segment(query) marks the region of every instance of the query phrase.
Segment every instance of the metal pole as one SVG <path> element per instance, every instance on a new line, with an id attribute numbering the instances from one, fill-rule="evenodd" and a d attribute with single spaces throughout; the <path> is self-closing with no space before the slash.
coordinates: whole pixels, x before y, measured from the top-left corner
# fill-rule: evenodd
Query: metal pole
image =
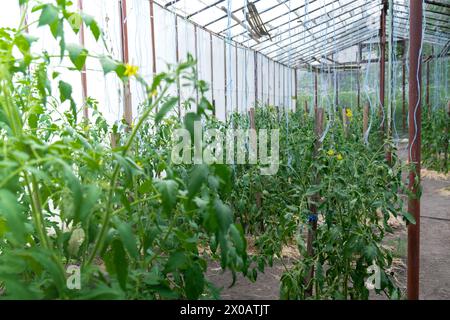
<path id="1" fill-rule="evenodd" d="M 88 108 L 86 104 L 87 94 L 87 81 L 86 64 L 84 64 L 82 70 L 81 74 L 82 94 L 83 104 L 84 102 L 83 115 L 86 120 L 89 116 L 88 112 Z M 81 45 L 84 47 L 85 43 L 84 23 L 81 23 L 80 31 L 80 35 L 79 36 Z M 83 0 L 78 0 L 78 8 L 80 12 L 80 14 L 83 10 Z"/>
<path id="2" fill-rule="evenodd" d="M 256 107 L 258 99 L 258 60 L 257 62 L 258 56 L 256 50 L 254 53 L 254 84 L 255 100 L 255 104 L 254 102 L 255 107 Z"/>
<path id="3" fill-rule="evenodd" d="M 407 130 L 406 129 L 406 40 L 404 40 L 403 43 L 403 51 L 402 72 L 402 121 L 403 131 Z"/>
<path id="4" fill-rule="evenodd" d="M 416 224 L 408 224 L 408 248 L 407 271 L 407 294 L 409 300 L 419 300 L 420 241 L 420 196 L 421 142 L 421 49 L 423 13 L 422 1 L 410 0 L 410 54 L 409 61 L 410 67 L 409 84 L 409 162 L 414 165 L 409 174 L 409 187 L 412 194 L 408 200 L 408 212 L 415 218 Z"/>
<path id="5" fill-rule="evenodd" d="M 295 102 L 295 107 L 294 112 L 298 111 L 297 110 L 298 100 L 298 71 L 296 67 L 294 70 L 294 84 Z"/>
<path id="6" fill-rule="evenodd" d="M 128 37 L 127 18 L 127 5 L 126 0 L 120 0 L 119 4 L 120 6 L 120 19 L 121 35 L 122 55 L 122 59 L 124 63 L 129 63 Z M 132 121 L 132 106 L 130 85 L 129 81 L 124 84 L 124 118 L 127 124 L 131 127 Z"/>
<path id="7" fill-rule="evenodd" d="M 235 57 L 236 55 L 235 62 L 236 63 L 235 70 L 235 80 L 236 84 L 235 88 L 236 92 L 236 104 L 235 109 L 236 107 L 236 112 L 239 112 L 239 106 L 238 108 L 239 102 L 239 96 L 238 92 L 239 86 L 238 88 L 239 83 L 238 64 L 238 48 L 236 44 L 235 49 Z"/>
<path id="8" fill-rule="evenodd" d="M 428 59 L 428 61 L 426 63 L 426 105 L 428 118 L 430 119 L 431 112 L 429 111 L 431 110 L 430 105 L 430 59 Z"/>
<path id="9" fill-rule="evenodd" d="M 314 73 L 315 78 L 314 81 L 314 111 L 317 112 L 318 108 L 318 74 L 316 70 Z"/>
<path id="10" fill-rule="evenodd" d="M 213 113 L 214 116 L 216 116 L 216 106 L 214 92 L 214 69 L 213 50 L 213 42 L 212 33 L 209 33 L 210 39 L 210 60 L 211 78 L 211 93 L 212 103 L 214 108 Z"/>
<path id="11" fill-rule="evenodd" d="M 155 37 L 154 17 L 154 0 L 150 0 L 149 5 L 150 3 L 150 19 L 151 31 L 152 51 L 152 71 L 155 76 L 156 72 L 156 56 Z"/>
<path id="12" fill-rule="evenodd" d="M 180 62 L 179 53 L 179 35 L 178 22 L 178 18 L 175 14 L 175 46 L 176 62 L 178 63 Z M 180 120 L 181 118 L 181 87 L 180 80 L 181 79 L 177 78 L 177 93 L 179 98 L 178 101 L 178 116 Z"/>
<path id="13" fill-rule="evenodd" d="M 357 59 L 358 64 L 358 69 L 356 73 L 357 75 L 357 110 L 360 110 L 361 93 L 360 82 L 360 59 L 361 45 L 358 45 L 358 51 L 356 59 Z"/>
<path id="14" fill-rule="evenodd" d="M 199 59 L 198 42 L 197 27 L 198 26 L 194 25 L 194 39 L 195 43 L 194 46 L 195 54 L 195 58 L 197 62 L 197 66 L 195 75 L 195 79 L 196 83 L 199 79 L 198 76 L 199 69 L 199 65 L 198 63 Z M 197 85 L 196 86 L 196 102 L 198 106 L 199 100 L 199 93 Z"/>
<path id="15" fill-rule="evenodd" d="M 389 41 L 388 64 L 388 95 L 387 118 L 387 129 L 386 131 L 387 139 L 391 139 L 392 129 L 392 111 L 394 107 L 394 86 L 393 82 L 394 72 L 393 64 L 394 48 L 394 29 L 393 0 L 389 0 L 388 6 L 389 12 L 389 24 L 388 28 L 389 34 Z M 386 159 L 389 164 L 393 163 L 392 162 L 392 154 L 390 145 L 388 144 L 386 147 Z"/>
<path id="16" fill-rule="evenodd" d="M 150 6 L 150 18 L 151 34 L 152 54 L 152 70 L 153 76 L 156 75 L 157 71 L 156 66 L 156 53 L 155 36 L 154 17 L 154 0 L 150 0 L 149 4 Z M 156 111 L 158 111 L 158 106 L 156 106 Z"/>
<path id="17" fill-rule="evenodd" d="M 383 7 L 381 15 L 380 26 L 380 57 L 381 55 L 380 64 L 380 115 L 384 114 L 385 96 L 385 62 L 386 40 L 386 22 L 387 4 L 387 0 L 383 0 Z M 383 121 L 381 128 L 384 133 L 385 127 L 385 121 Z"/>
<path id="18" fill-rule="evenodd" d="M 223 40 L 224 46 L 224 79 L 225 77 L 224 85 L 225 93 L 224 91 L 225 109 L 225 122 L 227 119 L 227 110 L 228 104 L 227 106 L 228 101 L 227 90 L 228 87 L 227 82 L 227 44 L 225 40 Z"/>

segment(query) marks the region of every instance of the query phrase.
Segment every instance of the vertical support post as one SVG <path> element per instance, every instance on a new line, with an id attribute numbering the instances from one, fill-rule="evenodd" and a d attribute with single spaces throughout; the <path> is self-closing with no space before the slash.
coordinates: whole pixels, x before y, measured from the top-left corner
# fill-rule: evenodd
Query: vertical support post
<path id="1" fill-rule="evenodd" d="M 216 107 L 214 91 L 214 67 L 213 48 L 213 42 L 212 33 L 209 33 L 210 39 L 210 60 L 211 80 L 211 94 L 213 109 L 213 115 L 215 118 L 216 114 Z"/>
<path id="2" fill-rule="evenodd" d="M 294 91 L 295 99 L 294 112 L 298 111 L 297 110 L 298 100 L 298 71 L 296 67 L 294 70 Z"/>
<path id="3" fill-rule="evenodd" d="M 175 19 L 175 48 L 176 62 L 178 63 L 180 62 L 179 51 L 179 37 L 178 20 L 178 16 L 176 15 L 174 15 Z M 178 101 L 178 118 L 181 119 L 181 85 L 180 80 L 181 79 L 177 78 L 177 94 L 179 98 Z"/>
<path id="4" fill-rule="evenodd" d="M 316 203 L 320 200 L 318 193 L 312 196 L 313 204 L 310 205 L 309 227 L 307 238 L 307 253 L 311 258 L 314 254 L 314 242 L 317 228 L 317 224 L 318 216 L 317 207 Z M 323 132 L 323 126 L 324 112 L 323 108 L 317 108 L 317 110 L 315 113 L 315 133 L 316 139 L 314 149 L 314 157 L 316 157 L 321 146 L 320 138 Z M 310 282 L 314 275 L 314 266 L 312 266 L 307 277 L 306 282 L 308 285 L 305 292 L 307 296 L 311 296 L 313 288 Z M 314 183 L 317 185 L 320 183 L 320 177 L 316 174 Z"/>
<path id="5" fill-rule="evenodd" d="M 339 105 L 339 74 L 337 70 L 335 69 L 334 68 L 335 78 L 336 76 L 335 87 L 335 106 L 338 111 Z"/>
<path id="6" fill-rule="evenodd" d="M 258 99 L 258 56 L 256 50 L 254 53 L 254 83 L 255 101 L 255 107 L 256 107 Z"/>
<path id="7" fill-rule="evenodd" d="M 261 82 L 261 105 L 265 104 L 264 103 L 264 94 L 265 90 L 264 89 L 264 72 L 263 68 L 264 64 L 264 56 L 261 56 L 261 64 L 259 68 L 261 73 L 259 78 Z"/>
<path id="8" fill-rule="evenodd" d="M 388 16 L 389 20 L 388 31 L 389 40 L 388 65 L 388 102 L 386 116 L 387 120 L 386 133 L 387 139 L 391 140 L 392 132 L 392 111 L 395 108 L 394 103 L 394 85 L 393 81 L 394 77 L 394 69 L 393 65 L 394 55 L 394 15 L 393 0 L 389 0 L 388 5 L 389 14 Z M 389 164 L 392 164 L 392 152 L 390 144 L 387 144 L 385 150 L 386 148 L 386 159 Z"/>
<path id="9" fill-rule="evenodd" d="M 448 159 L 449 143 L 449 139 L 446 139 L 445 142 L 444 147 L 445 145 L 444 162 L 444 168 L 447 168 L 448 164 Z M 447 106 L 447 124 L 445 129 L 445 133 L 447 137 L 449 136 L 450 116 L 450 101 L 449 99 Z"/>
<path id="10" fill-rule="evenodd" d="M 236 55 L 235 62 L 236 63 L 235 70 L 235 80 L 236 84 L 235 88 L 236 92 L 236 104 L 235 109 L 236 107 L 236 112 L 239 112 L 239 91 L 238 93 L 239 87 L 239 74 L 238 54 L 238 48 L 236 44 L 235 49 L 235 57 Z"/>
<path id="11" fill-rule="evenodd" d="M 150 0 L 149 4 L 150 6 L 150 17 L 151 33 L 152 53 L 152 69 L 153 75 L 155 75 L 157 71 L 156 66 L 156 56 L 155 37 L 154 17 L 154 0 Z"/>
<path id="12" fill-rule="evenodd" d="M 150 8 L 150 19 L 151 35 L 152 55 L 152 70 L 153 76 L 156 75 L 157 71 L 156 64 L 156 54 L 155 35 L 154 16 L 154 0 L 150 0 L 149 4 Z M 158 111 L 158 106 L 156 106 L 156 111 Z"/>
<path id="13" fill-rule="evenodd" d="M 195 58 L 198 62 L 199 60 L 199 55 L 198 44 L 197 25 L 194 24 L 194 32 L 195 50 Z M 198 106 L 199 98 L 199 92 L 197 86 L 196 87 L 196 103 Z M 197 69 L 195 75 L 195 80 L 196 82 L 200 79 L 198 78 L 199 66 L 197 62 Z"/>
<path id="14" fill-rule="evenodd" d="M 276 62 L 273 62 L 273 87 L 274 107 L 276 103 L 276 89 L 275 91 L 276 85 L 276 79 L 275 72 Z"/>
<path id="15" fill-rule="evenodd" d="M 447 168 L 448 164 L 448 159 L 449 143 L 449 139 L 447 139 L 445 140 L 444 149 L 445 149 L 444 156 L 444 168 Z M 449 134 L 450 118 L 450 101 L 449 99 L 447 106 L 447 124 L 445 130 L 445 134 L 448 138 Z"/>
<path id="16" fill-rule="evenodd" d="M 318 108 L 318 76 L 317 69 L 314 73 L 315 78 L 314 81 L 314 109 L 315 113 L 317 112 Z"/>
<path id="17" fill-rule="evenodd" d="M 87 81 L 86 64 L 84 64 L 81 73 L 82 98 L 83 100 L 84 107 L 83 108 L 83 117 L 87 120 L 89 116 L 88 112 L 88 108 L 86 104 L 87 94 Z M 84 47 L 85 45 L 85 36 L 84 23 L 81 23 L 79 34 L 79 38 L 81 46 Z M 83 10 L 83 0 L 78 0 L 78 8 L 80 12 L 80 15 Z"/>
<path id="18" fill-rule="evenodd" d="M 381 116 L 384 113 L 385 99 L 385 66 L 386 44 L 386 15 L 388 7 L 387 0 L 383 0 L 383 6 L 381 15 L 380 26 L 380 98 L 379 96 L 380 102 L 380 110 L 379 112 Z M 384 133 L 385 127 L 385 119 L 380 127 Z"/>
<path id="19" fill-rule="evenodd" d="M 412 194 L 408 200 L 408 212 L 415 218 L 416 224 L 408 224 L 408 247 L 407 270 L 407 297 L 411 300 L 417 300 L 419 296 L 420 244 L 420 181 L 421 159 L 421 62 L 422 20 L 423 10 L 422 1 L 409 0 L 410 16 L 410 49 L 409 66 L 410 64 L 409 85 L 409 162 L 414 165 L 409 174 L 409 187 Z"/>
<path id="20" fill-rule="evenodd" d="M 129 63 L 128 39 L 127 16 L 127 4 L 126 0 L 119 0 L 120 10 L 120 17 L 121 37 L 122 57 L 123 63 Z M 130 83 L 124 83 L 124 118 L 127 124 L 131 127 L 132 121 L 132 103 L 131 96 Z"/>
<path id="21" fill-rule="evenodd" d="M 368 102 L 364 105 L 363 112 L 363 138 L 364 138 L 366 133 L 368 129 L 369 117 L 369 110 L 370 106 Z"/>
<path id="22" fill-rule="evenodd" d="M 407 130 L 406 129 L 406 40 L 403 40 L 403 49 L 402 70 L 402 123 L 403 131 Z"/>
<path id="23" fill-rule="evenodd" d="M 432 118 L 431 117 L 430 97 L 430 58 L 428 58 L 426 64 L 426 107 L 428 119 Z"/>
<path id="24" fill-rule="evenodd" d="M 361 44 L 359 44 L 358 47 L 358 51 L 356 55 L 358 69 L 356 75 L 357 73 L 357 109 L 359 112 L 361 105 L 361 90 L 360 79 L 361 77 L 360 72 L 361 68 L 360 64 L 361 58 Z"/>
<path id="25" fill-rule="evenodd" d="M 227 106 L 228 100 L 228 95 L 227 87 L 228 89 L 227 78 L 227 49 L 226 51 L 227 46 L 227 42 L 224 40 L 223 39 L 224 45 L 224 76 L 225 80 L 224 83 L 224 87 L 225 93 L 224 91 L 225 110 L 225 120 L 226 120 L 228 115 L 227 112 L 228 104 Z"/>

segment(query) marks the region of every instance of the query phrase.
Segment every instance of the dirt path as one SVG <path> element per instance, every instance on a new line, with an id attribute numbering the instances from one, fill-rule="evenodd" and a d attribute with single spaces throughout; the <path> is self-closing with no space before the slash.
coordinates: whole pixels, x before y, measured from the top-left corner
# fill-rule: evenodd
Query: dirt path
<path id="1" fill-rule="evenodd" d="M 420 299 L 450 299 L 450 175 L 446 176 L 422 169 L 422 181 L 423 193 L 421 201 L 421 242 Z M 280 278 L 283 272 L 284 268 L 280 262 L 276 262 L 272 268 L 267 268 L 265 274 L 258 274 L 257 282 L 253 283 L 239 275 L 236 283 L 233 287 L 228 288 L 232 281 L 231 273 L 222 273 L 216 264 L 209 267 L 208 274 L 209 280 L 217 286 L 223 288 L 221 295 L 223 299 L 258 299 L 273 300 L 279 298 L 279 292 Z M 393 268 L 394 276 L 403 292 L 406 292 L 406 268 L 407 236 L 406 228 L 400 227 L 391 235 L 386 238 L 386 244 L 394 249 L 395 263 Z M 399 157 L 406 162 L 407 156 L 405 140 L 399 144 Z M 374 299 L 383 299 L 383 296 L 373 296 Z M 289 265 L 289 258 L 284 263 Z"/>

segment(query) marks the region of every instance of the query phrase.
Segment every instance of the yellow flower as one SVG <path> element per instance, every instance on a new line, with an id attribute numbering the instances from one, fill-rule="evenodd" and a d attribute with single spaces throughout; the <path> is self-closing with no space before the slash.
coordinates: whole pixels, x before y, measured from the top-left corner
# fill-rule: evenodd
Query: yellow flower
<path id="1" fill-rule="evenodd" d="M 343 161 L 343 156 L 339 153 L 337 156 L 337 160 L 341 161 L 342 159 Z"/>
<path id="2" fill-rule="evenodd" d="M 125 76 L 130 77 L 135 76 L 137 74 L 139 67 L 137 66 L 135 66 L 127 64 L 125 66 L 126 69 L 124 73 Z"/>
<path id="3" fill-rule="evenodd" d="M 158 93 L 156 89 L 151 92 L 151 97 L 156 97 Z"/>
<path id="4" fill-rule="evenodd" d="M 333 156 L 335 154 L 334 150 L 331 149 L 327 151 L 327 155 L 329 156 Z"/>
<path id="5" fill-rule="evenodd" d="M 136 164 L 140 167 L 142 167 L 142 163 L 139 161 L 137 161 Z"/>
<path id="6" fill-rule="evenodd" d="M 353 116 L 352 110 L 349 108 L 347 108 L 346 111 L 346 115 L 348 118 L 352 118 Z"/>

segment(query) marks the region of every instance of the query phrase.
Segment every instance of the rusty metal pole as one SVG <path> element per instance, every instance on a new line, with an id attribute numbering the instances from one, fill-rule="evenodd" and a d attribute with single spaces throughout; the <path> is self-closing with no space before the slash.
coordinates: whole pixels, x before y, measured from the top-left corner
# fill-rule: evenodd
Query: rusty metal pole
<path id="1" fill-rule="evenodd" d="M 408 248 L 407 271 L 407 296 L 409 300 L 419 300 L 420 241 L 420 180 L 421 158 L 421 65 L 422 61 L 421 52 L 423 10 L 422 5 L 422 1 L 410 0 L 410 53 L 409 62 L 410 66 L 409 81 L 409 162 L 415 165 L 409 173 L 409 187 L 412 194 L 408 200 L 408 212 L 415 218 L 416 224 L 408 224 Z"/>
<path id="2" fill-rule="evenodd" d="M 315 113 L 317 112 L 318 108 L 318 75 L 317 71 L 315 71 L 314 88 L 314 109 Z"/>
<path id="3" fill-rule="evenodd" d="M 430 98 L 430 58 L 428 58 L 426 64 L 426 107 L 428 119 L 430 119 L 431 115 Z"/>
<path id="4" fill-rule="evenodd" d="M 386 17 L 388 6 L 387 0 L 383 0 L 383 7 L 381 15 L 380 24 L 380 117 L 384 113 L 385 99 L 385 67 L 386 45 Z M 385 120 L 383 120 L 381 127 L 382 132 L 384 133 L 385 127 Z"/>
<path id="5" fill-rule="evenodd" d="M 403 43 L 403 54 L 402 73 L 402 121 L 403 131 L 407 130 L 406 129 L 406 40 L 404 40 Z"/>
<path id="6" fill-rule="evenodd" d="M 120 19 L 121 35 L 122 55 L 122 59 L 125 64 L 129 63 L 128 37 L 127 18 L 127 4 L 126 0 L 120 0 L 119 4 L 120 6 Z M 132 121 L 132 105 L 130 84 L 128 80 L 124 85 L 124 118 L 127 124 L 131 127 Z"/>
<path id="7" fill-rule="evenodd" d="M 87 81 L 86 64 L 84 64 L 81 73 L 82 96 L 82 97 L 84 105 L 83 110 L 83 115 L 85 119 L 88 119 L 89 115 L 88 110 L 88 108 L 86 104 L 87 94 Z M 80 30 L 79 38 L 81 46 L 84 47 L 85 45 L 85 40 L 84 23 L 81 23 Z M 78 0 L 78 8 L 80 12 L 80 15 L 83 10 L 83 0 Z"/>

